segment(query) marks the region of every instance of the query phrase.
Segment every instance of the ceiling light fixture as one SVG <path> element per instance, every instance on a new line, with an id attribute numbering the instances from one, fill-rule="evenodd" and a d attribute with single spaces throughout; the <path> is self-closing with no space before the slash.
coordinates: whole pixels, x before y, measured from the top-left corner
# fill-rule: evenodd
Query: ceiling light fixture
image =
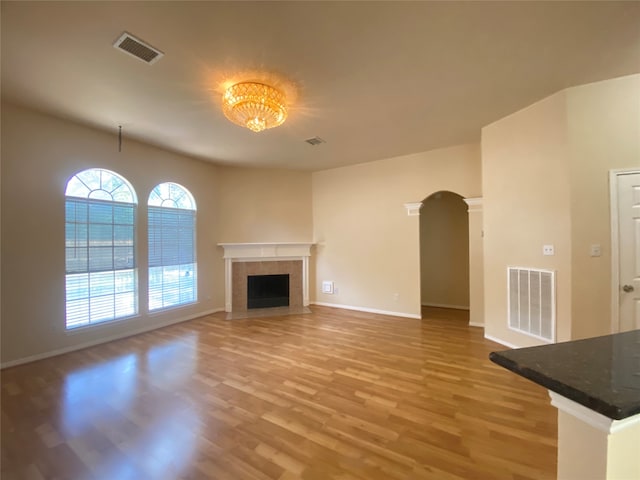
<path id="1" fill-rule="evenodd" d="M 283 92 L 271 86 L 262 83 L 252 82 L 240 82 L 228 88 L 223 95 L 222 100 L 223 113 L 232 122 L 256 132 L 281 125 L 287 118 L 286 98 Z"/>

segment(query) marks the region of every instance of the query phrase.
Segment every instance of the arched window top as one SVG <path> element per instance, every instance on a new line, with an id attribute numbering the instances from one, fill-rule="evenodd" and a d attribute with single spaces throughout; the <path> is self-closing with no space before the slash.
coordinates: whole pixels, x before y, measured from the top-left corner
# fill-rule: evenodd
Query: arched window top
<path id="1" fill-rule="evenodd" d="M 180 185 L 172 182 L 166 182 L 158 185 L 152 190 L 149 196 L 148 205 L 153 206 L 190 210 L 196 210 L 196 204 L 194 198 L 188 190 Z"/>
<path id="2" fill-rule="evenodd" d="M 133 188 L 128 181 L 119 175 L 106 169 L 93 168 L 85 170 L 74 175 L 68 182 L 66 188 L 65 195 L 69 197 L 73 197 L 121 202 L 126 203 L 137 203 L 137 199 Z"/>

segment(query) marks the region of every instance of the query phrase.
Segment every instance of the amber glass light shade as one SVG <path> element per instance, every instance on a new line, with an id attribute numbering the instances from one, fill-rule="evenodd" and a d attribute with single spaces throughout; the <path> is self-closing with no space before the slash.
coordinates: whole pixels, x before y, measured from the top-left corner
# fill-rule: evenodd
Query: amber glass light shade
<path id="1" fill-rule="evenodd" d="M 279 126 L 287 119 L 286 99 L 283 92 L 275 88 L 265 84 L 253 82 L 242 82 L 229 87 L 223 95 L 222 102 L 223 111 L 226 117 L 232 122 L 256 132 Z"/>

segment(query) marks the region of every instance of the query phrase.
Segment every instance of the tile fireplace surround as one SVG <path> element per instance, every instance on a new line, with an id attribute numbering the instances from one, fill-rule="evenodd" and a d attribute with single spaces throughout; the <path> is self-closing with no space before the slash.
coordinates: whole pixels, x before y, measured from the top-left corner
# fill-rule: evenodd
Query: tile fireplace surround
<path id="1" fill-rule="evenodd" d="M 290 274 L 290 307 L 309 306 L 309 263 L 311 243 L 219 243 L 218 245 L 224 248 L 225 270 L 225 312 L 238 312 L 247 311 L 247 275 Z"/>

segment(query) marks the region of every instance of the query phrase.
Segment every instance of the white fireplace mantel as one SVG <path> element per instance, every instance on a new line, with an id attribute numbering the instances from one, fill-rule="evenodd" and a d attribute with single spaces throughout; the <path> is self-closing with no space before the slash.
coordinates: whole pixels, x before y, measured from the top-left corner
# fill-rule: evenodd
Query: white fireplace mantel
<path id="1" fill-rule="evenodd" d="M 271 260 L 288 259 L 310 256 L 310 249 L 313 243 L 301 243 L 289 242 L 287 243 L 219 243 L 218 245 L 224 247 L 224 258 L 227 259 L 246 261 L 256 260 L 261 261 Z"/>
<path id="2" fill-rule="evenodd" d="M 225 271 L 225 312 L 232 312 L 232 270 L 234 262 L 267 261 L 302 260 L 302 276 L 303 306 L 309 306 L 309 260 L 312 243 L 281 242 L 279 243 L 219 243 L 218 246 L 224 247 Z"/>

